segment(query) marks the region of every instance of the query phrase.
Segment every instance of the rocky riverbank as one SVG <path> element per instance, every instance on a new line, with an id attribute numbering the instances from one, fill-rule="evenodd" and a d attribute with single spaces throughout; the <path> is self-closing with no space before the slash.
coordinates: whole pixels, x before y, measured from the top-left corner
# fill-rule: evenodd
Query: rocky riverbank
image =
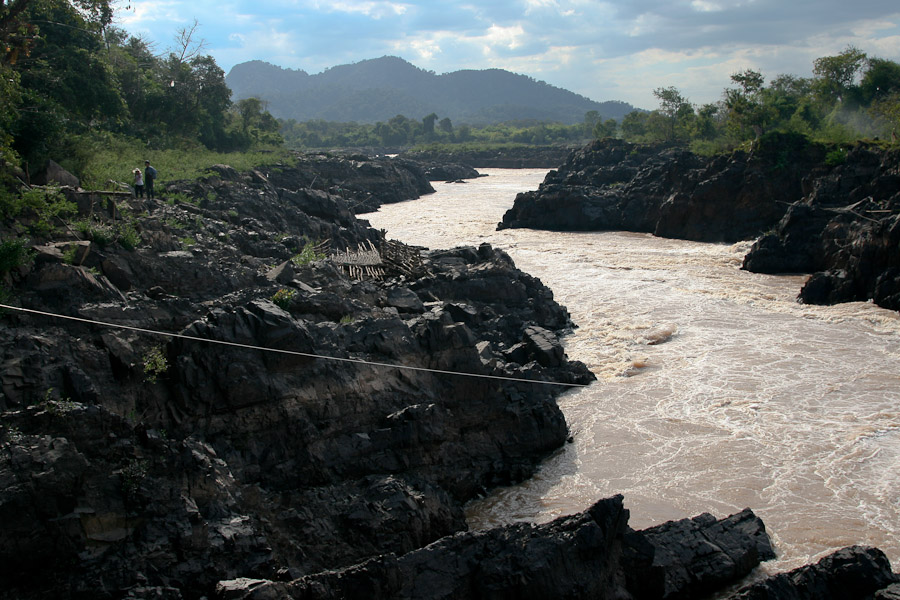
<path id="1" fill-rule="evenodd" d="M 872 299 L 883 307 L 900 310 L 900 151 L 862 144 L 847 149 L 823 147 L 796 135 L 765 136 L 750 152 L 740 151 L 707 159 L 680 148 L 636 145 L 619 140 L 599 140 L 571 154 L 563 165 L 548 174 L 538 191 L 520 194 L 497 228 L 526 227 L 566 231 L 621 230 L 653 233 L 658 236 L 709 242 L 731 242 L 760 238 L 746 258 L 743 268 L 760 273 L 815 273 L 799 295 L 804 302 L 827 303 Z"/>
<path id="2" fill-rule="evenodd" d="M 419 163 L 439 165 L 458 164 L 478 168 L 553 168 L 563 163 L 574 148 L 558 145 L 552 146 L 512 146 L 499 149 L 474 149 L 466 148 L 447 150 L 419 150 L 412 152 L 405 152 L 400 156 Z"/>
<path id="3" fill-rule="evenodd" d="M 523 480 L 570 435 L 554 399 L 570 384 L 588 384 L 594 377 L 581 363 L 568 361 L 559 339 L 574 325 L 548 289 L 491 246 L 425 251 L 391 241 L 352 214 L 360 199 L 415 197 L 417 182 L 405 162 L 304 156 L 296 164 L 242 173 L 218 164 L 200 181 L 163 184 L 158 200 L 66 190 L 90 226 L 64 227 L 32 240 L 34 258 L 2 275 L 15 305 L 33 312 L 6 309 L 0 324 L 0 598 L 57 598 L 402 598 L 693 597 L 738 580 L 774 553 L 762 523 L 748 510 L 720 520 L 707 514 L 639 532 L 629 529 L 621 496 L 600 501 L 586 512 L 542 526 L 518 525 L 485 532 L 468 533 L 461 505 L 494 486 Z M 882 583 L 892 581 L 889 565 L 868 555 L 879 570 L 865 575 Z M 3 224 L 3 239 L 15 237 L 28 220 Z"/>

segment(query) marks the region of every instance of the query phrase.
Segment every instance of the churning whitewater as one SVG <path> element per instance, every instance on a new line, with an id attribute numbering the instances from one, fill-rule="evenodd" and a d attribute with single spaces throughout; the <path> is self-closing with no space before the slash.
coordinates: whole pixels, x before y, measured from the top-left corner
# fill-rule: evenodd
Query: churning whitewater
<path id="1" fill-rule="evenodd" d="M 766 570 L 779 571 L 806 564 L 835 549 L 856 543 L 879 546 L 897 567 L 900 563 L 900 315 L 865 302 L 823 307 L 798 304 L 795 298 L 806 277 L 761 275 L 739 270 L 750 242 L 733 245 L 704 244 L 622 232 L 568 233 L 494 229 L 519 192 L 537 188 L 546 170 L 489 170 L 488 176 L 465 183 L 436 183 L 437 193 L 418 200 L 383 206 L 378 212 L 363 216 L 394 239 L 436 249 L 487 242 L 508 252 L 521 269 L 541 279 L 569 311 L 578 328 L 565 341 L 568 358 L 585 362 L 599 378 L 592 386 L 568 393 L 559 399 L 575 441 L 546 462 L 534 479 L 470 504 L 467 515 L 472 529 L 523 520 L 542 522 L 587 508 L 596 499 L 622 492 L 635 529 L 706 512 L 722 517 L 749 506 L 764 520 L 780 556 Z"/>

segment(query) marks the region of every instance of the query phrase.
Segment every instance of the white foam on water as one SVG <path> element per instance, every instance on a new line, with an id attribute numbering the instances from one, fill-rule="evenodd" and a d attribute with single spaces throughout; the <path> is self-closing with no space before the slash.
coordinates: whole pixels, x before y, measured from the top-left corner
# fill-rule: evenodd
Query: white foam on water
<path id="1" fill-rule="evenodd" d="M 706 512 L 722 517 L 749 506 L 763 518 L 780 555 L 767 569 L 774 571 L 802 565 L 840 547 L 858 543 L 879 546 L 900 566 L 900 314 L 862 302 L 826 307 L 797 304 L 796 297 L 806 277 L 758 275 L 739 270 L 750 242 L 729 245 L 696 243 L 621 232 L 565 233 L 494 229 L 518 192 L 536 188 L 545 171 L 486 170 L 490 176 L 463 184 L 436 184 L 437 194 L 419 200 L 392 205 L 366 217 L 393 238 L 434 249 L 487 242 L 510 253 L 517 266 L 541 279 L 569 310 L 578 328 L 565 340 L 568 357 L 585 362 L 599 378 L 592 386 L 564 394 L 559 400 L 575 440 L 545 462 L 535 478 L 470 504 L 467 513 L 473 529 L 520 520 L 541 522 L 586 508 L 597 499 L 622 492 L 635 529 Z M 664 343 L 648 344 L 648 336 Z"/>

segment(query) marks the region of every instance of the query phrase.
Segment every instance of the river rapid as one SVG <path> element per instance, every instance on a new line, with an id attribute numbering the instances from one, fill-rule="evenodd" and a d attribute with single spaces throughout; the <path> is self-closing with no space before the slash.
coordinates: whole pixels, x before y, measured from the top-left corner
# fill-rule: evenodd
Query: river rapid
<path id="1" fill-rule="evenodd" d="M 363 216 L 392 239 L 436 249 L 487 242 L 508 252 L 519 268 L 541 279 L 568 309 L 577 328 L 564 342 L 569 359 L 584 361 L 599 379 L 590 386 L 565 393 L 559 401 L 575 440 L 546 461 L 533 479 L 469 504 L 467 514 L 473 530 L 518 521 L 543 522 L 582 510 L 598 499 L 622 492 L 635 530 L 708 511 L 720 518 L 749 507 L 763 519 L 780 556 L 764 568 L 772 573 L 811 562 L 838 548 L 854 544 L 876 545 L 888 555 L 895 570 L 900 569 L 900 315 L 865 302 L 823 307 L 798 304 L 795 298 L 806 277 L 761 275 L 739 270 L 750 242 L 729 245 L 697 243 L 622 232 L 562 233 L 518 229 L 494 230 L 518 192 L 537 188 L 547 171 L 485 169 L 486 177 L 464 183 L 435 183 L 436 194 L 389 206 Z"/>

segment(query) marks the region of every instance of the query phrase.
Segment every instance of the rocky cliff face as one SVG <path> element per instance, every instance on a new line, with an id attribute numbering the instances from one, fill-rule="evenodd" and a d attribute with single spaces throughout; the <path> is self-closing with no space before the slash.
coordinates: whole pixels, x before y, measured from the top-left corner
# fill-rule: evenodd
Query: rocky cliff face
<path id="1" fill-rule="evenodd" d="M 791 205 L 779 223 L 756 242 L 744 260 L 744 269 L 767 273 L 806 272 L 814 274 L 800 292 L 800 299 L 807 303 L 828 304 L 839 302 L 871 300 L 884 307 L 900 311 L 900 150 L 885 151 L 868 145 L 857 145 L 848 152 L 840 164 L 811 172 L 806 179 L 806 195 Z"/>
<path id="2" fill-rule="evenodd" d="M 694 597 L 738 579 L 773 554 L 762 523 L 748 510 L 719 521 L 707 514 L 636 533 L 629 528 L 621 496 L 600 501 L 587 511 L 541 527 L 522 525 L 468 534 L 461 504 L 485 490 L 528 477 L 542 458 L 564 444 L 569 433 L 555 400 L 566 384 L 587 384 L 594 378 L 582 364 L 567 360 L 559 339 L 573 324 L 542 283 L 515 268 L 508 256 L 487 245 L 426 252 L 391 242 L 353 217 L 346 193 L 328 193 L 312 184 L 349 171 L 345 159 L 318 158 L 276 170 L 240 173 L 219 164 L 203 180 L 165 185 L 159 201 L 68 191 L 95 230 L 62 229 L 34 242 L 35 259 L 3 276 L 23 311 L 6 309 L 0 325 L 0 598 L 401 598 Z M 407 178 L 385 161 L 360 176 L 388 197 L 408 195 Z M 139 236 L 130 243 L 101 234 L 124 223 Z M 884 584 L 894 580 L 882 560 L 879 572 L 860 575 Z M 340 180 L 342 190 L 366 191 L 350 177 Z M 4 224 L 3 236 L 15 235 L 14 224 Z"/>
<path id="3" fill-rule="evenodd" d="M 762 139 L 750 153 L 742 152 L 707 159 L 678 148 L 638 146 L 617 140 L 597 141 L 576 152 L 556 171 L 551 171 L 537 191 L 520 194 L 497 228 L 527 227 L 554 230 L 618 230 L 648 232 L 659 236 L 711 242 L 729 242 L 760 238 L 746 258 L 743 267 L 754 272 L 783 273 L 816 273 L 799 295 L 802 301 L 822 303 L 872 299 L 881 306 L 900 310 L 900 161 L 898 152 L 859 144 L 843 155 L 793 135 L 771 135 Z"/>
<path id="4" fill-rule="evenodd" d="M 517 270 L 506 255 L 486 246 L 425 254 L 392 242 L 353 217 L 344 191 L 369 187 L 383 197 L 406 194 L 406 182 L 387 164 L 363 166 L 363 180 L 342 179 L 345 166 L 318 158 L 278 172 L 241 174 L 219 165 L 201 182 L 169 184 L 161 196 L 196 199 L 192 202 L 114 198 L 99 203 L 88 194 L 70 193 L 99 227 L 124 218 L 140 234 L 138 248 L 73 239 L 65 231 L 36 242 L 37 259 L 7 277 L 20 306 L 83 320 L 8 311 L 0 322 L 0 373 L 3 449 L 0 459 L 0 544 L 4 587 L 18 597 L 117 597 L 141 587 L 178 590 L 185 598 L 209 595 L 218 580 L 236 576 L 293 577 L 354 563 L 384 552 L 404 553 L 466 527 L 460 504 L 486 489 L 526 478 L 542 458 L 565 442 L 568 430 L 553 398 L 566 388 L 476 375 L 585 384 L 594 378 L 582 364 L 567 362 L 558 338 L 573 324 L 542 283 Z M 360 248 L 381 250 L 375 276 L 348 276 L 348 262 Z M 335 255 L 305 262 L 290 259 L 309 241 L 328 241 Z M 311 181 L 341 184 L 337 195 L 309 187 Z M 173 333 L 191 338 L 148 335 L 143 330 Z M 91 320 L 132 328 L 91 324 Z"/>
<path id="5" fill-rule="evenodd" d="M 708 160 L 683 149 L 661 146 L 640 146 L 617 140 L 596 141 L 570 155 L 559 169 L 550 173 L 537 191 L 519 194 L 513 207 L 504 216 L 498 228 L 529 227 L 556 230 L 621 230 L 646 232 L 661 236 L 701 241 L 730 242 L 754 237 L 780 219 L 789 203 L 800 196 L 802 178 L 811 165 L 822 160 L 817 149 L 793 137 L 782 140 L 772 140 L 752 154 L 741 152 Z"/>

